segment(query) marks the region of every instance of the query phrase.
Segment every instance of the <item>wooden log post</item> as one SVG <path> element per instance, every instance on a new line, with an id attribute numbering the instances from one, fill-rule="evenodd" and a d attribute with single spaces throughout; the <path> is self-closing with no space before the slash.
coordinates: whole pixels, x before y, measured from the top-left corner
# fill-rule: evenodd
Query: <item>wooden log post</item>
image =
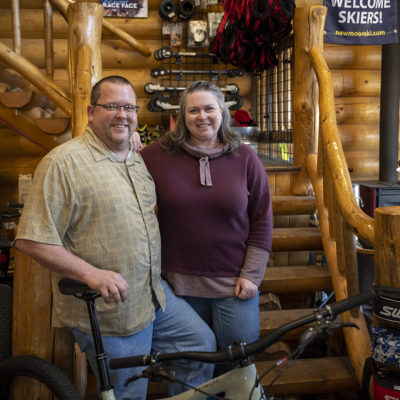
<path id="1" fill-rule="evenodd" d="M 375 263 L 374 277 L 375 285 L 380 286 L 387 286 L 396 288 L 400 288 L 400 207 L 383 207 L 375 209 L 375 242 L 374 265 Z M 372 337 L 372 355 L 376 364 L 376 368 L 385 371 L 390 371 L 397 385 L 400 378 L 400 369 L 397 364 L 393 364 L 386 358 L 388 354 L 380 354 L 379 347 L 375 353 L 376 338 Z M 373 324 L 383 330 L 379 339 L 386 341 L 390 340 L 388 335 L 397 331 L 396 337 L 399 338 L 400 329 L 398 321 L 390 321 L 387 319 L 383 319 L 374 314 L 373 319 Z M 399 348 L 390 349 L 398 356 L 399 352 Z"/>
<path id="2" fill-rule="evenodd" d="M 45 52 L 46 68 L 46 72 L 49 78 L 53 79 L 54 71 L 54 62 L 53 39 L 53 13 L 51 5 L 49 0 L 45 0 L 44 2 L 43 15 L 44 19 L 45 35 L 44 34 L 45 42 Z"/>
<path id="3" fill-rule="evenodd" d="M 21 34 L 20 13 L 19 0 L 11 0 L 12 19 L 13 41 L 13 47 L 15 52 L 20 55 L 21 53 Z"/>
<path id="4" fill-rule="evenodd" d="M 373 219 L 361 211 L 355 199 L 348 169 L 339 137 L 337 128 L 332 83 L 330 72 L 323 57 L 321 47 L 315 46 L 310 49 L 310 55 L 317 77 L 320 90 L 320 98 L 319 102 L 320 108 L 320 140 L 321 144 L 324 148 L 324 155 L 329 165 L 336 199 L 345 222 L 362 238 L 370 243 L 374 243 L 374 234 Z"/>
<path id="5" fill-rule="evenodd" d="M 51 295 L 51 284 L 50 271 L 42 267 L 30 257 L 16 250 L 15 255 L 15 262 L 13 302 L 13 335 L 12 344 L 13 355 L 21 355 L 25 354 L 34 355 L 56 365 L 68 376 L 72 378 L 74 352 L 72 336 L 66 329 L 57 329 L 51 328 L 51 312 L 52 308 Z M 13 399 L 31 398 L 50 399 L 48 391 L 39 382 L 23 379 L 13 389 Z M 29 393 L 26 397 L 23 393 Z"/>
<path id="6" fill-rule="evenodd" d="M 316 153 L 316 148 L 317 138 L 316 131 L 318 120 L 318 89 L 316 80 L 307 51 L 314 45 L 318 45 L 322 48 L 323 29 L 326 13 L 326 8 L 319 6 L 313 6 L 311 7 L 302 7 L 296 8 L 294 20 L 295 33 L 294 58 L 296 62 L 294 70 L 293 99 L 293 126 L 294 164 L 301 167 L 301 171 L 298 175 L 293 188 L 293 193 L 297 195 L 305 195 L 310 194 L 311 190 L 310 181 L 305 168 L 305 158 L 307 154 Z"/>
<path id="7" fill-rule="evenodd" d="M 382 207 L 375 210 L 375 254 L 374 258 L 375 264 L 375 285 L 388 286 L 400 288 L 400 207 Z"/>
<path id="8" fill-rule="evenodd" d="M 69 32 L 68 53 L 68 70 L 70 89 L 73 99 L 72 135 L 76 136 L 81 134 L 87 122 L 86 110 L 90 100 L 90 90 L 92 85 L 102 77 L 101 36 L 103 11 L 104 9 L 102 5 L 94 3 L 76 3 L 70 5 L 68 9 Z"/>
<path id="9" fill-rule="evenodd" d="M 348 292 L 347 277 L 345 272 L 339 268 L 337 256 L 336 243 L 331 233 L 335 229 L 331 229 L 330 222 L 332 219 L 328 215 L 332 210 L 327 208 L 324 196 L 325 194 L 321 172 L 317 170 L 317 158 L 316 154 L 309 154 L 306 159 L 308 172 L 312 181 L 315 194 L 322 238 L 324 246 L 324 251 L 327 259 L 336 300 L 341 300 L 348 297 Z M 370 341 L 365 319 L 361 311 L 358 309 L 351 312 L 346 312 L 340 315 L 343 322 L 356 323 L 360 329 L 344 329 L 343 332 L 351 361 L 358 381 L 361 385 L 365 360 L 370 356 Z M 326 176 L 324 172 L 324 180 Z"/>

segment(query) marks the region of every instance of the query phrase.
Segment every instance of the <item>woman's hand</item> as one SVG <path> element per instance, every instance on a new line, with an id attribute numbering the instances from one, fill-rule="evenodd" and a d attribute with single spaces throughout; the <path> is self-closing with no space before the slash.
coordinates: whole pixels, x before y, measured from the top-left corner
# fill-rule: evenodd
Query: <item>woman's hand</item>
<path id="1" fill-rule="evenodd" d="M 143 149 L 143 145 L 141 141 L 141 139 L 139 133 L 135 131 L 132 136 L 131 141 L 132 143 L 133 151 L 137 152 Z"/>
<path id="2" fill-rule="evenodd" d="M 248 300 L 256 296 L 258 292 L 258 286 L 256 285 L 252 282 L 244 278 L 240 277 L 239 276 L 235 289 L 235 296 L 243 300 Z"/>

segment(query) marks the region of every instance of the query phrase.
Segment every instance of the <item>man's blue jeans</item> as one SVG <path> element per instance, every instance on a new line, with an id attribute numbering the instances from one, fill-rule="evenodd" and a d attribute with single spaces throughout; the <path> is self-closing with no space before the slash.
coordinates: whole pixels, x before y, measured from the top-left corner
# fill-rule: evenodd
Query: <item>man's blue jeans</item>
<path id="1" fill-rule="evenodd" d="M 164 313 L 160 306 L 156 313 L 156 319 L 147 328 L 136 334 L 125 337 L 119 337 L 103 336 L 104 350 L 108 359 L 145 354 L 149 354 L 151 349 L 162 353 L 184 351 L 215 351 L 216 345 L 214 334 L 198 315 L 183 299 L 176 297 L 168 286 L 163 282 L 166 298 L 166 308 Z M 124 382 L 131 376 L 140 374 L 143 368 L 133 368 L 129 369 L 111 370 L 111 378 L 117 400 L 128 399 L 142 400 L 146 399 L 147 385 L 147 379 L 140 379 L 136 380 L 125 387 Z M 196 386 L 212 378 L 214 365 L 185 360 L 179 360 L 172 363 L 176 378 L 192 385 Z M 86 352 L 87 359 L 98 380 L 93 341 L 92 336 L 73 327 L 71 330 L 81 350 Z M 175 395 L 189 389 L 186 386 L 174 383 L 169 385 L 169 396 Z"/>
<path id="2" fill-rule="evenodd" d="M 233 344 L 235 341 L 242 340 L 248 344 L 258 340 L 260 332 L 259 303 L 259 294 L 249 300 L 242 300 L 236 297 L 216 298 L 207 298 L 187 296 L 182 296 L 213 330 L 217 341 L 217 349 L 222 350 Z M 232 369 L 236 366 L 229 364 L 217 364 L 215 368 L 216 375 L 219 375 Z"/>

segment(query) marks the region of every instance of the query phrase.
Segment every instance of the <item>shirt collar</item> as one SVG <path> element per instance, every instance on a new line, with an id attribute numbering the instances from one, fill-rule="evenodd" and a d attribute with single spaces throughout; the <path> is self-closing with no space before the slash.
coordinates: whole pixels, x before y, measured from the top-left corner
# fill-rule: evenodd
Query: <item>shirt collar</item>
<path id="1" fill-rule="evenodd" d="M 102 140 L 98 138 L 91 128 L 88 125 L 82 135 L 82 136 L 92 155 L 95 161 L 99 162 L 107 158 L 114 162 L 123 162 L 106 146 Z M 140 157 L 138 157 L 137 153 L 132 151 L 132 149 L 130 149 L 125 162 L 128 166 L 136 162 L 140 162 Z"/>

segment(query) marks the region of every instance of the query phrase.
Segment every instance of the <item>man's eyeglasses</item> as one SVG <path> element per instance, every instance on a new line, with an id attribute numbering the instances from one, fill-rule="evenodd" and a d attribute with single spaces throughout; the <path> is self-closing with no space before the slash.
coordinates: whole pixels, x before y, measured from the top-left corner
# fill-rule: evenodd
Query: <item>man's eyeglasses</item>
<path id="1" fill-rule="evenodd" d="M 138 112 L 141 106 L 128 104 L 127 105 L 109 104 L 102 104 L 94 103 L 93 106 L 100 106 L 104 108 L 106 110 L 111 112 L 112 111 L 118 111 L 122 108 L 126 113 L 129 113 Z"/>

